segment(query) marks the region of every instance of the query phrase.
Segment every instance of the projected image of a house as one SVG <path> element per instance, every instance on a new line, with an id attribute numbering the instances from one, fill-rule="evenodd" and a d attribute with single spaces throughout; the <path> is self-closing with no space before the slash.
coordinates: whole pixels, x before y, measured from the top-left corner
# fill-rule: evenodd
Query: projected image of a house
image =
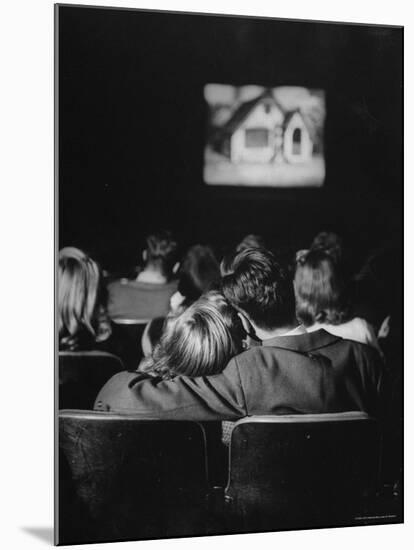
<path id="1" fill-rule="evenodd" d="M 263 90 L 257 87 L 247 86 L 238 88 L 220 85 L 208 85 L 205 94 L 210 107 L 210 114 L 208 140 L 205 152 L 205 182 L 212 184 L 255 185 L 278 186 L 297 186 L 322 185 L 325 172 L 323 154 L 323 124 L 325 113 L 324 94 L 297 87 L 286 87 Z M 245 96 L 254 95 L 253 99 L 243 100 Z"/>

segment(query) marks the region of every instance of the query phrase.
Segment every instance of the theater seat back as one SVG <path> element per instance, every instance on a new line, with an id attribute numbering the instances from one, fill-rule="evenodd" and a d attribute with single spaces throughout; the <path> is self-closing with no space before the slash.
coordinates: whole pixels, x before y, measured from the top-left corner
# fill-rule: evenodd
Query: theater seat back
<path id="1" fill-rule="evenodd" d="M 118 339 L 122 341 L 124 349 L 123 350 L 123 359 L 126 369 L 136 369 L 143 356 L 141 344 L 141 339 L 147 325 L 151 320 L 147 319 L 114 318 L 116 319 L 112 319 L 114 333 L 117 335 Z"/>
<path id="2" fill-rule="evenodd" d="M 105 352 L 93 351 L 87 352 L 59 352 L 59 389 L 58 391 L 59 409 L 69 408 L 78 409 L 92 409 L 97 395 L 104 384 L 116 373 L 124 370 L 124 366 L 121 360 L 116 356 Z"/>
<path id="3" fill-rule="evenodd" d="M 229 509 L 241 529 L 259 530 L 312 527 L 347 524 L 351 524 L 354 517 L 363 512 L 367 499 L 375 493 L 379 467 L 379 432 L 377 423 L 362 412 L 334 414 L 249 417 L 236 423 L 231 436 L 228 484 L 225 493 Z"/>
<path id="4" fill-rule="evenodd" d="M 203 534 L 204 506 L 208 488 L 206 446 L 204 429 L 200 424 L 189 422 L 167 421 L 147 421 L 134 417 L 109 413 L 65 410 L 59 412 L 59 445 L 62 469 L 60 475 L 63 491 L 60 495 L 60 515 L 59 528 L 60 544 L 67 544 L 85 542 L 156 538 L 171 536 Z"/>

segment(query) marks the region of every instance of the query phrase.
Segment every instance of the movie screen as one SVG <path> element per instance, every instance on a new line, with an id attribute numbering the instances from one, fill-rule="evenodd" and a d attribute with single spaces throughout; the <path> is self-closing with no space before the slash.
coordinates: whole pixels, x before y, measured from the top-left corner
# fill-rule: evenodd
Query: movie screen
<path id="1" fill-rule="evenodd" d="M 295 86 L 283 86 L 268 88 L 254 85 L 236 86 L 218 84 L 206 84 L 204 94 L 208 107 L 207 136 L 204 157 L 204 182 L 213 185 L 231 185 L 269 187 L 307 187 L 323 185 L 325 174 L 323 131 L 326 112 L 324 91 Z"/>

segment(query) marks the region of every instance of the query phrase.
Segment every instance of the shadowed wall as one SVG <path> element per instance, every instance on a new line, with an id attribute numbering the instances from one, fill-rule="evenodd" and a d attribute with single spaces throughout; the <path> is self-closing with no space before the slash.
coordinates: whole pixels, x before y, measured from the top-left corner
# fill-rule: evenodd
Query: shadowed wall
<path id="1" fill-rule="evenodd" d="M 88 249 L 113 270 L 135 261 L 145 233 L 160 226 L 172 228 L 184 243 L 200 240 L 220 244 L 240 239 L 245 233 L 258 232 L 286 246 L 305 247 L 317 231 L 328 228 L 340 232 L 355 248 L 356 257 L 377 241 L 392 237 L 402 239 L 402 30 L 397 28 L 284 21 L 65 6 L 59 9 L 59 213 L 60 245 L 74 244 Z M 327 112 L 325 127 L 326 178 L 323 189 L 244 189 L 208 187 L 203 183 L 203 161 L 207 112 L 203 91 L 205 83 L 258 84 L 266 86 L 295 85 L 326 90 Z"/>

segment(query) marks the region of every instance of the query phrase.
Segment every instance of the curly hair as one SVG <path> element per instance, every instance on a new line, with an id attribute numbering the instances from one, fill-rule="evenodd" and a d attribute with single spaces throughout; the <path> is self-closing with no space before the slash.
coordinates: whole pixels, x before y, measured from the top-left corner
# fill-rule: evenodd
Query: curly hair
<path id="1" fill-rule="evenodd" d="M 234 256 L 230 264 L 226 266 L 226 272 L 222 280 L 222 290 L 225 297 L 236 309 L 245 314 L 261 329 L 270 330 L 288 325 L 293 321 L 295 307 L 292 280 L 287 270 L 281 266 L 272 252 L 263 248 L 247 248 Z"/>

